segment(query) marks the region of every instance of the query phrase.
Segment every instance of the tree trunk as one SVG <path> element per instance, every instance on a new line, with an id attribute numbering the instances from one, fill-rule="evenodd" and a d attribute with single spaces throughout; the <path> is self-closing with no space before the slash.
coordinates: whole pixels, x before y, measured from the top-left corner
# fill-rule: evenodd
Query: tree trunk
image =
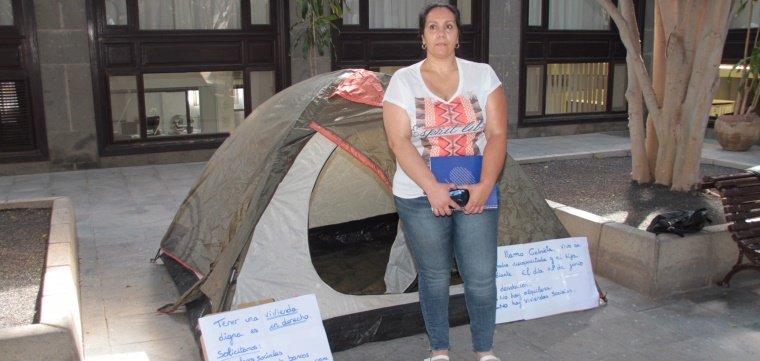
<path id="1" fill-rule="evenodd" d="M 692 120 L 682 134 L 683 138 L 680 140 L 675 172 L 678 176 L 673 181 L 672 188 L 682 190 L 690 189 L 692 184 L 699 183 L 699 166 L 704 138 L 704 131 L 707 126 L 712 100 L 719 83 L 718 70 L 721 62 L 723 45 L 728 31 L 718 31 L 714 29 L 727 29 L 734 11 L 730 7 L 723 16 L 711 13 L 703 13 L 701 29 L 697 43 L 698 48 L 696 52 L 706 55 L 702 61 L 695 64 L 692 77 L 693 87 L 706 90 L 702 92 L 691 92 L 687 102 L 688 109 L 692 110 L 687 116 Z"/>
<path id="2" fill-rule="evenodd" d="M 619 0 L 619 9 L 609 0 L 596 0 L 608 12 L 620 31 L 621 39 L 626 48 L 630 79 L 635 74 L 635 81 L 630 81 L 626 97 L 628 101 L 631 130 L 633 179 L 641 183 L 652 179 L 647 173 L 653 172 L 655 183 L 671 186 L 672 190 L 685 191 L 693 189 L 698 182 L 702 145 L 710 107 L 718 81 L 718 70 L 730 19 L 735 10 L 734 1 L 691 0 L 657 1 L 655 11 L 654 61 L 651 81 L 646 72 L 642 58 L 638 30 L 631 0 Z M 645 129 L 640 128 L 643 107 L 635 86 L 639 86 L 649 113 Z"/>
<path id="3" fill-rule="evenodd" d="M 664 25 L 662 16 L 659 6 L 655 6 L 655 12 L 653 44 L 653 55 L 652 74 L 665 74 L 665 50 L 666 46 Z M 647 119 L 646 133 L 647 137 L 646 141 L 647 157 L 647 162 L 654 178 L 654 171 L 657 161 L 657 155 L 659 147 L 659 142 L 654 118 L 651 114 Z M 656 94 L 657 104 L 662 104 L 665 85 L 665 77 L 655 77 L 652 82 L 653 86 L 653 91 Z"/>
<path id="4" fill-rule="evenodd" d="M 639 183 L 648 183 L 652 181 L 651 171 L 648 163 L 646 150 L 645 137 L 644 106 L 642 98 L 642 90 L 633 67 L 629 65 L 627 69 L 628 84 L 625 96 L 628 103 L 629 124 L 629 128 L 631 143 L 632 163 L 632 179 Z M 629 31 L 639 37 L 638 27 L 636 27 L 635 12 L 629 2 L 624 1 L 620 3 L 620 9 L 624 20 L 627 22 Z M 628 52 L 626 56 L 626 60 L 628 64 L 632 64 L 636 62 L 635 53 Z"/>

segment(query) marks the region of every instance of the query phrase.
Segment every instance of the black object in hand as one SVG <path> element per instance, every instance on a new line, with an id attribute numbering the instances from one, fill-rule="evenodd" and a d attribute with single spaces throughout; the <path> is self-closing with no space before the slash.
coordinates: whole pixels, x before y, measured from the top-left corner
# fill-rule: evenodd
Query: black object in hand
<path id="1" fill-rule="evenodd" d="M 450 197 L 453 200 L 461 207 L 464 207 L 467 203 L 469 199 L 469 191 L 465 189 L 456 189 L 449 191 Z"/>

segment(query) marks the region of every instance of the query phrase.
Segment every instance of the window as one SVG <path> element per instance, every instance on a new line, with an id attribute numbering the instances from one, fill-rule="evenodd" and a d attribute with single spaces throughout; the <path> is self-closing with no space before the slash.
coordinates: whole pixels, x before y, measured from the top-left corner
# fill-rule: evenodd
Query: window
<path id="1" fill-rule="evenodd" d="M 173 30 L 188 29 L 201 30 L 240 29 L 241 11 L 239 0 L 218 0 L 214 1 L 198 0 L 167 0 L 163 1 L 147 0 L 138 0 L 139 18 L 139 29 L 144 30 Z M 252 14 L 259 13 L 252 10 Z"/>
<path id="2" fill-rule="evenodd" d="M 138 92 L 136 76 L 117 76 L 109 78 L 110 87 L 114 140 L 128 140 L 198 134 L 228 133 L 235 129 L 244 119 L 245 111 L 245 95 L 242 72 L 219 72 L 165 73 L 143 74 L 143 92 Z M 146 123 L 144 134 L 139 119 L 138 94 L 143 93 Z M 263 87 L 270 90 L 259 94 L 259 98 L 271 97 L 274 83 Z"/>
<path id="3" fill-rule="evenodd" d="M 529 0 L 528 26 L 541 26 L 542 22 L 542 14 L 543 0 Z"/>
<path id="4" fill-rule="evenodd" d="M 597 113 L 610 111 L 625 111 L 627 107 L 625 97 L 627 69 L 627 64 L 613 64 L 613 73 L 609 74 L 609 63 L 601 62 L 597 63 L 560 63 L 548 64 L 545 96 L 547 97 L 544 114 L 581 113 Z M 537 85 L 529 83 L 533 89 L 532 94 L 536 94 Z M 609 91 L 613 92 L 610 100 L 611 106 L 607 106 Z M 613 89 L 608 89 L 608 83 L 611 75 Z M 535 70 L 542 68 L 533 66 L 529 71 L 539 73 Z M 543 99 L 544 94 L 539 94 L 537 99 Z M 543 74 L 535 74 L 534 76 L 538 75 L 542 79 Z M 534 116 L 540 113 L 534 112 Z"/>
<path id="5" fill-rule="evenodd" d="M 722 55 L 722 63 L 719 70 L 720 81 L 714 95 L 712 106 L 710 110 L 710 117 L 716 117 L 726 114 L 732 114 L 734 110 L 734 103 L 737 96 L 741 75 L 738 71 L 734 70 L 734 66 L 738 61 L 744 57 L 745 47 L 745 40 L 747 35 L 748 15 L 750 10 L 748 5 L 741 11 L 737 12 L 731 23 Z M 749 22 L 749 26 L 751 30 L 750 36 L 753 40 L 760 23 L 760 4 L 755 3 L 752 10 L 751 20 Z M 733 0 L 738 3 L 741 0 Z"/>
<path id="6" fill-rule="evenodd" d="M 609 30 L 610 25 L 610 21 L 609 17 L 596 0 L 550 0 L 549 5 L 549 13 L 548 28 L 552 30 L 600 30 L 604 31 Z"/>
<path id="7" fill-rule="evenodd" d="M 730 24 L 730 29 L 745 29 L 747 28 L 749 9 L 750 11 L 750 6 L 749 6 L 752 1 L 749 1 L 745 7 L 736 13 Z M 760 4 L 755 3 L 752 9 L 752 13 L 750 23 L 750 28 L 757 29 L 760 25 Z M 734 2 L 739 2 L 742 0 L 734 0 Z"/>
<path id="8" fill-rule="evenodd" d="M 425 0 L 374 0 L 369 3 L 369 28 L 374 29 L 417 29 L 419 24 L 418 15 L 420 10 L 425 4 Z"/>
<path id="9" fill-rule="evenodd" d="M 13 8 L 11 0 L 0 0 L 0 26 L 13 26 L 14 24 Z"/>
<path id="10" fill-rule="evenodd" d="M 625 121 L 627 107 L 625 97 L 627 70 L 624 47 L 608 16 L 595 0 L 530 0 L 523 3 L 523 12 L 525 21 L 523 43 L 524 54 L 521 79 L 525 92 L 521 94 L 521 124 L 578 123 L 601 121 Z M 643 1 L 636 4 L 640 19 L 643 12 Z"/>
<path id="11" fill-rule="evenodd" d="M 97 34 L 99 100 L 96 104 L 99 116 L 99 143 L 102 155 L 162 151 L 216 146 L 235 129 L 254 108 L 286 85 L 289 80 L 286 40 L 287 28 L 285 3 L 281 1 L 259 0 L 163 0 L 108 0 L 93 2 Z"/>
<path id="12" fill-rule="evenodd" d="M 126 0 L 106 0 L 106 24 L 109 26 L 121 26 L 128 25 L 127 18 L 127 5 Z"/>
<path id="13" fill-rule="evenodd" d="M 29 108 L 27 104 L 25 86 L 24 82 L 20 81 L 0 81 L 0 148 L 5 151 L 22 148 L 32 142 L 30 129 L 29 114 Z"/>
<path id="14" fill-rule="evenodd" d="M 420 11 L 429 0 L 349 0 L 344 5 L 344 16 L 336 34 L 334 68 L 366 68 L 374 70 L 382 69 L 391 70 L 395 67 L 409 65 L 422 59 L 424 55 L 418 33 Z M 488 58 L 486 34 L 488 21 L 487 7 L 489 2 L 485 1 L 460 0 L 451 2 L 460 10 L 460 18 L 462 25 L 460 43 L 457 56 L 476 61 L 487 62 Z"/>
<path id="15" fill-rule="evenodd" d="M 31 0 L 0 0 L 0 162 L 11 162 L 47 159 L 47 148 L 39 70 L 39 65 L 36 57 L 32 56 L 36 44 L 32 42 L 35 31 Z"/>
<path id="16" fill-rule="evenodd" d="M 609 30 L 610 22 L 609 16 L 595 0 L 548 0 L 548 21 L 547 28 L 553 30 Z M 543 12 L 545 0 L 529 0 L 527 21 L 529 27 L 541 27 L 543 19 L 544 12 Z"/>
<path id="17" fill-rule="evenodd" d="M 251 0 L 251 11 L 250 9 L 251 24 L 256 25 L 267 25 L 271 24 L 270 17 L 270 0 Z"/>

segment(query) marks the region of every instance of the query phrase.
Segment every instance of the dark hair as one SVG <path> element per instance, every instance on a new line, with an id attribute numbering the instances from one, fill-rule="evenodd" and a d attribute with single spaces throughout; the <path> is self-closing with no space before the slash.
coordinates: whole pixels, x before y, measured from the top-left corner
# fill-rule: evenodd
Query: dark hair
<path id="1" fill-rule="evenodd" d="M 455 16 L 455 20 L 458 32 L 461 32 L 460 12 L 457 7 L 454 6 L 447 2 L 439 1 L 427 4 L 422 10 L 419 15 L 419 35 L 421 38 L 424 34 L 424 31 L 426 23 L 426 17 L 433 9 L 438 8 L 445 8 L 452 12 Z"/>

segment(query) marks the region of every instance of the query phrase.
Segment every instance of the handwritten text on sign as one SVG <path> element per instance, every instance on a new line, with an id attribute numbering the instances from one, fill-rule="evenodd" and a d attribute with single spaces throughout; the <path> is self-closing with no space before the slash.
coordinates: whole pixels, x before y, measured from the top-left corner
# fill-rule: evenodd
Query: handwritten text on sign
<path id="1" fill-rule="evenodd" d="M 589 309 L 599 306 L 599 295 L 595 286 L 586 237 L 575 237 L 499 247 L 497 261 L 497 307 L 496 322 L 500 323 L 530 319 L 566 312 Z"/>
<path id="2" fill-rule="evenodd" d="M 227 361 L 333 361 L 317 304 L 316 297 L 311 294 L 286 300 L 206 316 L 199 319 L 207 360 Z"/>

